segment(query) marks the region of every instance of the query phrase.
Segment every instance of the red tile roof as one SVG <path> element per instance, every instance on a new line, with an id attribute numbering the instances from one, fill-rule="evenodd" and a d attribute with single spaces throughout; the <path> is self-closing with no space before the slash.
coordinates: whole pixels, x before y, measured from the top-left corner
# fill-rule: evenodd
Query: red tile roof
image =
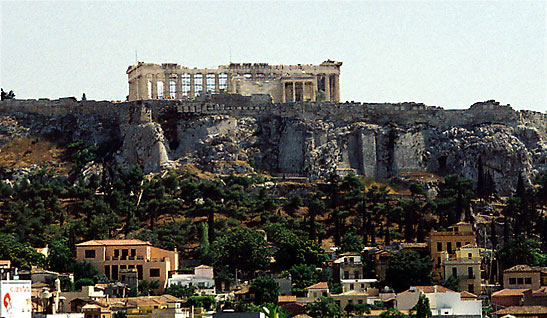
<path id="1" fill-rule="evenodd" d="M 296 296 L 278 296 L 278 303 L 283 303 L 296 302 Z"/>
<path id="2" fill-rule="evenodd" d="M 152 245 L 148 242 L 142 241 L 143 240 L 133 239 L 122 239 L 120 240 L 114 239 L 112 240 L 92 240 L 76 244 L 76 246 L 100 246 L 111 245 L 109 246 L 118 245 Z"/>
<path id="3" fill-rule="evenodd" d="M 307 289 L 328 289 L 328 286 L 327 282 L 321 282 L 317 283 L 308 287 L 305 288 Z"/>
<path id="4" fill-rule="evenodd" d="M 537 315 L 541 314 L 542 315 L 547 314 L 547 306 L 513 306 L 499 310 L 494 313 L 499 316 L 508 314 L 512 315 L 519 314 L 521 315 L 526 314 L 533 314 Z"/>
<path id="5" fill-rule="evenodd" d="M 502 289 L 502 290 L 495 292 L 492 295 L 492 297 L 509 296 L 523 296 L 524 291 L 529 290 L 527 289 Z"/>
<path id="6" fill-rule="evenodd" d="M 477 299 L 477 295 L 471 293 L 466 291 L 462 291 L 461 293 L 460 291 L 461 299 L 466 300 L 468 300 Z"/>
<path id="7" fill-rule="evenodd" d="M 436 285 L 436 286 L 412 286 L 424 293 L 434 293 L 435 291 L 435 287 L 437 288 L 436 291 L 439 293 L 452 292 L 456 292 L 445 287 L 440 285 Z"/>

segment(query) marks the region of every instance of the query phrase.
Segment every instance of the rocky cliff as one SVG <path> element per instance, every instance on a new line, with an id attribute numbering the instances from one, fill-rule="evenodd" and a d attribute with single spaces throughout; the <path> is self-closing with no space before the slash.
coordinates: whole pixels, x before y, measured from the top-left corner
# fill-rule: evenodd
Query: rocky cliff
<path id="1" fill-rule="evenodd" d="M 85 140 L 91 143 L 103 143 L 109 139 L 119 139 L 120 149 L 113 149 L 117 163 L 127 166 L 139 164 L 147 173 L 190 162 L 202 169 L 217 173 L 244 173 L 259 169 L 276 174 L 306 176 L 313 179 L 325 177 L 334 172 L 342 174 L 352 171 L 365 176 L 384 179 L 415 173 L 447 174 L 457 173 L 476 180 L 479 161 L 483 164 L 484 171 L 492 175 L 499 193 L 507 193 L 514 190 L 519 173 L 529 180 L 539 171 L 547 169 L 547 114 L 525 111 L 519 112 L 491 101 L 476 104 L 467 110 L 448 110 L 411 103 L 399 104 L 343 104 L 315 103 L 230 106 L 208 104 L 152 101 L 143 103 L 78 104 L 72 101 L 66 106 L 70 113 L 63 112 L 64 103 L 41 107 L 34 104 L 3 101 L 0 109 L 5 119 L 0 127 L 1 140 L 8 140 L 17 135 L 53 133 L 69 135 L 71 140 Z"/>

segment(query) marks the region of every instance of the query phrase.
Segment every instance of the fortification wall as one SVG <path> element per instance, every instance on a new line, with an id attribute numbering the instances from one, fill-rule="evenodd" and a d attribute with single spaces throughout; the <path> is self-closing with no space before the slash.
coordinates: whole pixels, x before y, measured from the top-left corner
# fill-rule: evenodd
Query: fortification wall
<path id="1" fill-rule="evenodd" d="M 129 123 L 134 115 L 143 104 L 150 110 L 152 119 L 157 120 L 160 115 L 167 110 L 173 110 L 182 115 L 202 115 L 223 114 L 238 117 L 258 117 L 275 116 L 297 118 L 303 120 L 326 120 L 334 122 L 350 123 L 360 121 L 384 125 L 391 122 L 400 125 L 423 124 L 440 127 L 475 125 L 486 123 L 499 123 L 513 126 L 520 124 L 535 126 L 543 135 L 547 135 L 547 114 L 530 111 L 516 111 L 509 106 L 500 105 L 492 101 L 474 104 L 470 109 L 456 110 L 446 110 L 440 107 L 414 103 L 349 103 L 313 102 L 283 103 L 253 102 L 249 98 L 241 106 L 226 105 L 209 101 L 183 100 L 151 100 L 132 102 L 88 101 L 77 101 L 74 97 L 55 100 L 44 99 L 12 100 L 7 100 L 0 102 L 0 112 L 7 113 L 28 113 L 49 116 L 62 116 L 72 114 L 78 116 L 98 116 L 108 121 L 116 120 L 122 123 Z"/>

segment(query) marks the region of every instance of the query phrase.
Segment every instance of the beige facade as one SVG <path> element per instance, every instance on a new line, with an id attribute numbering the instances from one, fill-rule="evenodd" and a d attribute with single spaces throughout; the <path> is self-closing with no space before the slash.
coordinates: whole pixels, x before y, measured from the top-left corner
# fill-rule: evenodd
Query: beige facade
<path id="1" fill-rule="evenodd" d="M 123 280 L 122 274 L 127 270 L 135 269 L 139 280 L 158 280 L 160 283 L 160 289 L 163 290 L 167 282 L 169 271 L 176 271 L 178 268 L 178 251 L 170 251 L 154 247 L 148 242 L 132 239 L 130 240 L 94 240 L 81 243 L 76 245 L 76 259 L 80 261 L 85 261 L 89 262 L 96 268 L 110 279 L 115 280 Z"/>
<path id="2" fill-rule="evenodd" d="M 436 279 L 439 280 L 443 280 L 443 270 L 441 264 L 441 260 L 445 251 L 449 257 L 455 257 L 455 251 L 464 246 L 471 245 L 476 246 L 476 236 L 471 224 L 462 222 L 461 222 L 449 227 L 447 231 L 432 231 L 429 236 L 428 241 L 430 252 L 433 262 L 433 272 Z"/>
<path id="3" fill-rule="evenodd" d="M 480 248 L 473 246 L 464 246 L 457 250 L 453 257 L 449 257 L 447 251 L 442 251 L 441 262 L 444 269 L 444 274 L 443 279 L 447 279 L 448 277 L 453 276 L 459 279 L 459 285 L 460 291 L 466 291 L 475 294 L 479 294 L 481 291 L 481 265 L 482 259 L 480 255 Z"/>
<path id="4" fill-rule="evenodd" d="M 503 276 L 503 287 L 507 289 L 529 289 L 536 290 L 541 287 L 541 275 L 542 271 L 541 268 L 531 267 L 527 265 L 516 265 L 511 268 L 504 271 Z"/>
<path id="5" fill-rule="evenodd" d="M 203 92 L 216 94 L 221 92 L 239 94 L 246 96 L 254 94 L 269 94 L 274 102 L 316 101 L 321 100 L 335 102 L 340 102 L 340 72 L 341 62 L 327 60 L 318 65 L 270 65 L 266 63 L 232 63 L 211 69 L 206 68 L 202 69 L 184 67 L 174 63 L 167 63 L 159 64 L 139 62 L 135 65 L 129 66 L 127 70 L 129 89 L 128 100 L 171 99 L 190 99 L 198 96 Z"/>

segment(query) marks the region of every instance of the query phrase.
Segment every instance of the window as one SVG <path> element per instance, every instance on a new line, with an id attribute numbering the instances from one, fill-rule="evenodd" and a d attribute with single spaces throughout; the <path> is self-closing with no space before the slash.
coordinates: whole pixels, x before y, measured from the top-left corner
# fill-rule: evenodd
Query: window
<path id="1" fill-rule="evenodd" d="M 171 99 L 175 99 L 176 97 L 176 81 L 174 80 L 170 80 L 169 83 L 169 87 L 170 97 Z"/>
<path id="2" fill-rule="evenodd" d="M 104 268 L 105 276 L 110 279 L 110 267 L 109 265 L 105 265 Z"/>
<path id="3" fill-rule="evenodd" d="M 351 257 L 349 259 L 350 264 L 353 264 L 354 263 L 354 259 L 355 258 Z"/>
<path id="4" fill-rule="evenodd" d="M 450 255 L 452 252 L 452 242 L 447 242 L 447 250 Z"/>
<path id="5" fill-rule="evenodd" d="M 314 292 L 313 295 L 314 298 L 317 298 L 317 292 Z"/>
<path id="6" fill-rule="evenodd" d="M 365 289 L 365 284 L 363 283 L 361 283 L 361 289 Z"/>
<path id="7" fill-rule="evenodd" d="M 217 93 L 215 89 L 215 74 L 214 74 L 211 73 L 206 75 L 207 91 L 213 93 Z"/>
<path id="8" fill-rule="evenodd" d="M 359 279 L 360 277 L 360 272 L 358 271 L 354 271 L 354 277 L 355 279 Z"/>
<path id="9" fill-rule="evenodd" d="M 457 267 L 452 267 L 452 276 L 456 277 L 458 276 L 457 271 Z"/>
<path id="10" fill-rule="evenodd" d="M 516 278 L 509 278 L 509 284 L 512 285 L 516 285 Z"/>
<path id="11" fill-rule="evenodd" d="M 472 284 L 468 284 L 468 292 L 473 293 L 474 293 L 474 285 Z"/>
<path id="12" fill-rule="evenodd" d="M 162 81 L 158 81 L 157 84 L 157 95 L 159 99 L 163 99 L 164 97 L 164 82 Z"/>
<path id="13" fill-rule="evenodd" d="M 530 277 L 526 277 L 525 280 L 525 284 L 532 284 L 531 278 Z"/>
<path id="14" fill-rule="evenodd" d="M 517 278 L 517 283 L 518 285 L 522 285 L 524 283 L 523 278 Z"/>
<path id="15" fill-rule="evenodd" d="M 470 278 L 474 278 L 474 274 L 473 267 L 468 267 L 468 277 Z"/>
<path id="16" fill-rule="evenodd" d="M 437 251 L 440 252 L 443 250 L 442 247 L 442 242 L 437 242 Z"/>
<path id="17" fill-rule="evenodd" d="M 196 96 L 200 94 L 203 90 L 203 78 L 202 74 L 195 74 L 194 77 L 194 91 Z"/>
<path id="18" fill-rule="evenodd" d="M 151 268 L 150 271 L 150 277 L 160 277 L 160 269 L 158 268 Z"/>
<path id="19" fill-rule="evenodd" d="M 136 249 L 131 249 L 131 255 L 132 257 L 136 256 Z"/>
<path id="20" fill-rule="evenodd" d="M 181 75 L 182 89 L 182 95 L 184 96 L 188 96 L 191 89 L 190 82 L 190 74 L 186 73 Z"/>
<path id="21" fill-rule="evenodd" d="M 114 257 L 117 257 L 115 258 L 119 257 L 120 253 L 119 249 L 115 249 L 117 250 L 114 250 Z"/>
<path id="22" fill-rule="evenodd" d="M 345 279 L 349 279 L 349 271 L 344 271 L 344 276 L 343 274 L 344 278 Z"/>
<path id="23" fill-rule="evenodd" d="M 227 74 L 225 73 L 221 73 L 219 76 L 219 88 L 222 92 L 222 90 L 227 90 Z"/>
<path id="24" fill-rule="evenodd" d="M 94 258 L 96 257 L 95 250 L 85 250 L 85 258 Z"/>
<path id="25" fill-rule="evenodd" d="M 349 286 L 350 291 L 351 290 L 354 290 L 354 285 L 352 282 Z"/>
<path id="26" fill-rule="evenodd" d="M 126 269 L 126 265 L 120 265 L 120 270 L 125 270 Z"/>
<path id="27" fill-rule="evenodd" d="M 472 253 L 468 253 L 468 258 L 471 259 L 472 257 Z"/>
<path id="28" fill-rule="evenodd" d="M 461 247 L 461 242 L 456 242 L 456 247 L 459 248 Z"/>

